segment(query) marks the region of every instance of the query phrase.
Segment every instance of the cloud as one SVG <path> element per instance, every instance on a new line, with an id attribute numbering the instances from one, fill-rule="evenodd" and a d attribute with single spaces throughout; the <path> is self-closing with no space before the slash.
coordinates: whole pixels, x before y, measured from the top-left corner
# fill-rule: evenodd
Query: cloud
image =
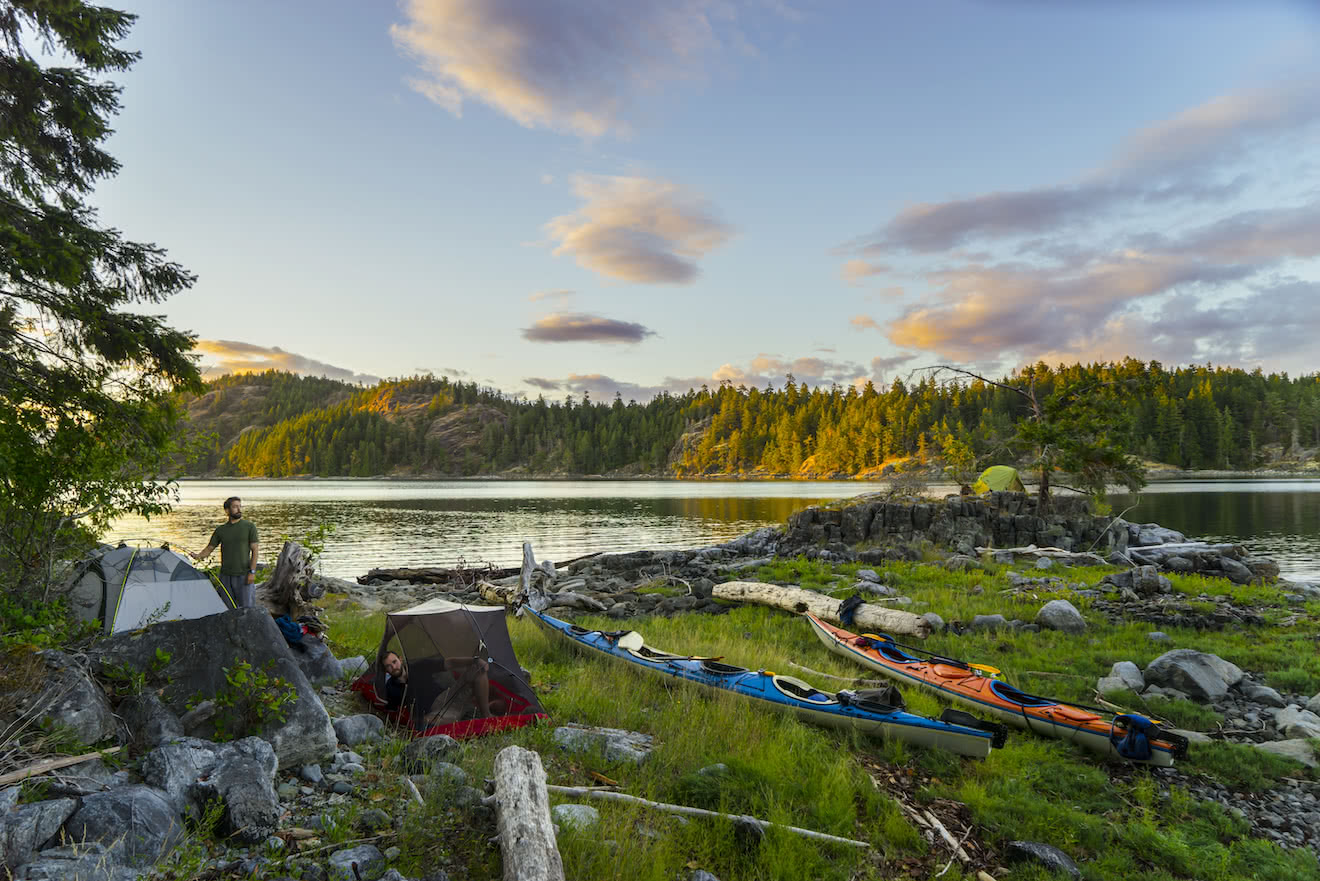
<path id="1" fill-rule="evenodd" d="M 1076 180 L 909 206 L 893 215 L 876 233 L 851 241 L 841 253 L 869 266 L 876 258 L 902 258 L 905 273 L 921 279 L 920 301 L 888 317 L 854 316 L 854 328 L 882 330 L 893 345 L 995 370 L 1037 360 L 1086 361 L 1135 355 L 1180 363 L 1210 359 L 1278 359 L 1294 349 L 1289 330 L 1278 330 L 1280 345 L 1270 346 L 1264 314 L 1286 323 L 1290 315 L 1262 299 L 1261 291 L 1273 291 L 1295 303 L 1298 317 L 1315 313 L 1298 299 L 1320 269 L 1320 171 L 1303 148 L 1320 129 L 1320 81 L 1223 95 L 1134 132 L 1102 166 Z M 1304 287 L 1285 287 L 1285 277 Z"/>
<path id="2" fill-rule="evenodd" d="M 629 131 L 626 119 L 638 94 L 657 91 L 667 83 L 700 79 L 705 59 L 722 45 L 714 24 L 732 19 L 732 8 L 720 0 L 671 0 L 667 2 L 627 3 L 605 0 L 406 0 L 400 5 L 406 22 L 390 27 L 395 44 L 418 64 L 424 75 L 409 81 L 413 89 L 458 116 L 466 99 L 476 100 L 492 107 L 528 128 L 544 127 L 591 137 Z"/>
<path id="3" fill-rule="evenodd" d="M 194 350 L 203 355 L 203 374 L 209 378 L 226 374 L 262 372 L 273 369 L 305 375 L 320 376 L 355 383 L 373 385 L 381 381 L 380 377 L 369 374 L 356 373 L 349 369 L 338 367 L 286 351 L 278 347 L 265 347 L 233 340 L 198 340 Z M 206 364 L 206 356 L 219 360 L 217 364 Z"/>
<path id="4" fill-rule="evenodd" d="M 528 296 L 528 300 L 532 302 L 537 302 L 547 300 L 551 300 L 562 303 L 574 297 L 576 293 L 574 290 L 558 289 L 556 290 L 544 290 L 535 292 Z"/>
<path id="5" fill-rule="evenodd" d="M 524 383 L 535 388 L 547 391 L 558 390 L 561 386 L 561 381 L 537 377 L 528 377 L 523 379 Z"/>
<path id="6" fill-rule="evenodd" d="M 567 342 L 636 343 L 656 333 L 638 323 L 620 321 L 586 313 L 555 313 L 537 320 L 532 327 L 523 329 L 522 336 L 526 339 L 537 342 Z"/>
<path id="7" fill-rule="evenodd" d="M 554 255 L 573 255 L 579 265 L 608 277 L 631 282 L 654 283 L 688 283 L 700 273 L 696 261 L 725 242 L 734 234 L 733 228 L 722 222 L 704 198 L 665 180 L 633 177 L 612 177 L 578 174 L 573 177 L 573 191 L 584 203 L 575 214 L 558 216 L 544 225 L 549 237 L 558 242 Z"/>
<path id="8" fill-rule="evenodd" d="M 851 259 L 844 263 L 840 271 L 841 278 L 850 283 L 857 284 L 864 278 L 889 271 L 890 267 L 884 264 L 873 264 L 861 259 Z"/>

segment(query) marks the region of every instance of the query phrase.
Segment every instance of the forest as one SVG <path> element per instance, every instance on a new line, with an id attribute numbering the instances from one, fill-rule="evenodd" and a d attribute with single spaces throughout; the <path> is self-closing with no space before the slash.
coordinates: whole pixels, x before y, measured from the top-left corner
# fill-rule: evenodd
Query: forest
<path id="1" fill-rule="evenodd" d="M 887 387 L 810 387 L 788 376 L 782 387 L 761 389 L 724 384 L 638 402 L 510 397 L 492 388 L 427 375 L 386 381 L 369 388 L 282 372 L 224 376 L 208 383 L 202 394 L 181 394 L 188 451 L 180 464 L 187 475 L 287 476 L 433 476 L 528 475 L 837 477 L 863 475 L 900 459 L 927 465 L 956 460 L 973 467 L 1026 455 L 1012 443 L 1016 425 L 1031 414 L 1023 397 L 1006 388 L 1032 378 L 1039 396 L 1057 388 L 1105 387 L 1121 396 L 1121 417 L 1104 420 L 1107 441 L 1143 460 L 1183 469 L 1251 470 L 1265 464 L 1271 448 L 1296 455 L 1320 445 L 1320 374 L 1298 377 L 1208 365 L 1165 369 L 1158 362 L 1126 362 L 1050 367 L 1040 364 L 989 382 L 949 371 L 916 373 Z"/>

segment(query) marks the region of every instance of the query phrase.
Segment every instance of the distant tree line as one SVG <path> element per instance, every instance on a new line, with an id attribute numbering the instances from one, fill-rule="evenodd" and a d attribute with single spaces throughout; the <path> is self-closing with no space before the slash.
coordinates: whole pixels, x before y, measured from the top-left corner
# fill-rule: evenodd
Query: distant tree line
<path id="1" fill-rule="evenodd" d="M 1011 446 L 1016 426 L 1030 415 L 1021 397 L 986 382 L 927 371 L 887 387 L 808 387 L 789 376 L 783 388 L 756 389 L 726 384 L 675 395 L 663 394 L 646 403 L 566 398 L 554 401 L 513 398 L 476 384 L 429 376 L 387 381 L 371 388 L 271 371 L 263 374 L 224 377 L 207 384 L 208 407 L 195 407 L 200 398 L 187 395 L 193 435 L 204 438 L 188 462 L 190 472 L 255 476 L 368 476 L 389 473 L 480 475 L 522 469 L 531 474 L 647 473 L 689 477 L 759 471 L 770 474 L 858 474 L 903 457 L 923 463 L 1011 461 L 1023 452 Z M 1090 385 L 1116 389 L 1122 404 L 1104 418 L 1105 443 L 1144 458 L 1188 469 L 1248 469 L 1262 465 L 1266 446 L 1320 447 L 1320 374 L 1299 377 L 1212 366 L 1165 369 L 1158 363 L 1129 359 L 1121 363 L 1026 368 L 1039 393 Z"/>

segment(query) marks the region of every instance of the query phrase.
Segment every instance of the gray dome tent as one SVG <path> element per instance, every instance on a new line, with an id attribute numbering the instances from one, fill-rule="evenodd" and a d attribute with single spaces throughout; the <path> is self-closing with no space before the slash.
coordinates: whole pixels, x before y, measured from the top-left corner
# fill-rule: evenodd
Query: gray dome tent
<path id="1" fill-rule="evenodd" d="M 82 620 L 104 622 L 104 633 L 112 633 L 136 629 L 157 621 L 201 618 L 233 608 L 235 604 L 206 574 L 198 570 L 183 556 L 167 547 L 145 548 L 121 544 L 117 547 L 103 545 L 80 565 L 71 586 L 69 597 L 73 613 Z"/>

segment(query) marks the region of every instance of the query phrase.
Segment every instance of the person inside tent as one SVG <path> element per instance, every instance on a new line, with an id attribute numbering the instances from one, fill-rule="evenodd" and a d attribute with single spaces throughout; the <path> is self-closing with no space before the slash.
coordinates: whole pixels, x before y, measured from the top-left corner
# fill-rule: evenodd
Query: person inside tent
<path id="1" fill-rule="evenodd" d="M 407 707 L 414 726 L 419 729 L 467 719 L 503 715 L 507 710 L 507 703 L 501 698 L 490 699 L 489 664 L 485 658 L 447 658 L 438 654 L 407 664 L 397 652 L 388 649 L 381 657 L 380 663 L 386 674 L 385 684 L 387 705 L 392 711 Z"/>

